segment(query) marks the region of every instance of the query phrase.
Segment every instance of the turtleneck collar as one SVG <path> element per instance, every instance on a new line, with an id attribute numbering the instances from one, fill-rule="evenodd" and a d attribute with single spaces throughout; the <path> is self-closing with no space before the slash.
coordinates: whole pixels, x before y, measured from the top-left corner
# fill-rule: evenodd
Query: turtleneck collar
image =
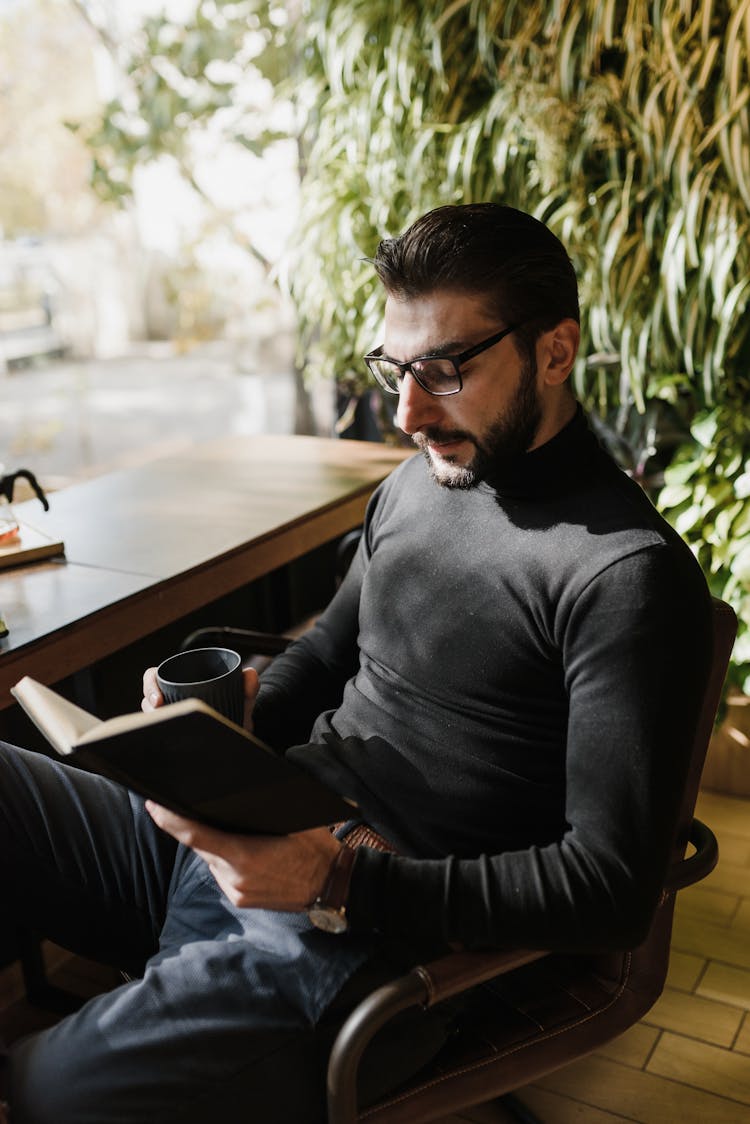
<path id="1" fill-rule="evenodd" d="M 541 500 L 564 494 L 596 460 L 603 457 L 603 452 L 579 404 L 573 417 L 555 436 L 539 447 L 511 459 L 478 487 L 503 498 Z"/>

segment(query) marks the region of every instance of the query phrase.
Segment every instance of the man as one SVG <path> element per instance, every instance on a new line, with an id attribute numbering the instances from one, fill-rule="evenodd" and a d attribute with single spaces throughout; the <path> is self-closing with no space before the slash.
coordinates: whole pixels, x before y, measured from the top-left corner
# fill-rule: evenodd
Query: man
<path id="1" fill-rule="evenodd" d="M 374 846 L 356 846 L 348 825 L 333 835 L 326 827 L 281 838 L 229 836 L 139 801 L 112 785 L 12 750 L 3 753 L 1 844 L 5 889 L 19 915 L 70 948 L 142 970 L 142 976 L 18 1047 L 12 1058 L 10 1097 L 14 1123 L 203 1120 L 309 1121 L 323 1118 L 323 1073 L 333 1032 L 364 986 L 413 961 L 457 947 L 526 946 L 563 950 L 626 948 L 644 937 L 662 885 L 692 730 L 710 656 L 708 590 L 692 555 L 637 488 L 597 446 L 568 386 L 579 342 L 577 290 L 571 263 L 560 243 L 541 223 L 509 207 L 443 207 L 419 219 L 402 237 L 381 243 L 373 263 L 387 291 L 384 344 L 366 358 L 375 378 L 398 397 L 397 422 L 425 454 L 399 466 L 371 500 L 359 552 L 341 589 L 314 629 L 273 664 L 260 683 L 248 672 L 247 691 L 257 734 L 357 801 Z M 373 1077 L 394 1084 L 438 1047 L 445 1028 L 418 1014 L 390 1056 L 379 1055 Z M 151 668 L 144 678 L 144 708 L 161 704 Z"/>

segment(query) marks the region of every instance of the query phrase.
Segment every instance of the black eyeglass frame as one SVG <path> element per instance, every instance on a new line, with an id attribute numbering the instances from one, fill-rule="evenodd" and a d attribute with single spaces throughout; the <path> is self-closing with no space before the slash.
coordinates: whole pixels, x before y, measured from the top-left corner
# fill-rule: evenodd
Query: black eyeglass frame
<path id="1" fill-rule="evenodd" d="M 418 356 L 407 362 L 401 363 L 383 353 L 382 346 L 364 356 L 364 361 L 377 382 L 386 392 L 396 395 L 400 394 L 400 385 L 397 389 L 389 385 L 385 379 L 373 366 L 373 362 L 377 360 L 387 362 L 398 368 L 401 380 L 409 372 L 420 387 L 432 396 L 447 396 L 459 393 L 463 388 L 463 381 L 460 366 L 492 347 L 522 325 L 515 324 L 503 329 L 457 355 L 429 354 Z M 453 365 L 459 386 L 448 390 L 438 391 L 428 388 L 413 368 L 413 364 L 431 360 L 447 361 Z"/>

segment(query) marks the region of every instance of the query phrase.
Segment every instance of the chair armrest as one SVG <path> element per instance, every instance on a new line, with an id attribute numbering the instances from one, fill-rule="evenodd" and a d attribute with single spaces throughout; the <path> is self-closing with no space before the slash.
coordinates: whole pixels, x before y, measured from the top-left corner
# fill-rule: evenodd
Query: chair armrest
<path id="1" fill-rule="evenodd" d="M 667 892 L 674 892 L 698 881 L 707 876 L 716 866 L 719 854 L 717 840 L 710 828 L 698 819 L 693 818 L 687 841 L 695 846 L 695 853 L 674 863 L 668 872 L 663 889 Z"/>
<path id="2" fill-rule="evenodd" d="M 289 645 L 293 638 L 289 636 L 231 627 L 207 626 L 194 631 L 183 640 L 180 646 L 180 651 L 203 647 L 228 647 L 237 651 L 242 655 L 255 655 L 274 656 L 283 652 Z"/>
<path id="3" fill-rule="evenodd" d="M 407 973 L 375 990 L 358 1005 L 343 1024 L 333 1045 L 328 1065 L 328 1124 L 355 1124 L 357 1117 L 357 1075 L 360 1060 L 367 1046 L 380 1028 L 401 1011 L 417 1005 L 428 1007 L 548 954 L 541 950 L 510 950 L 498 952 L 459 952 L 450 954 L 423 965 L 418 965 Z"/>

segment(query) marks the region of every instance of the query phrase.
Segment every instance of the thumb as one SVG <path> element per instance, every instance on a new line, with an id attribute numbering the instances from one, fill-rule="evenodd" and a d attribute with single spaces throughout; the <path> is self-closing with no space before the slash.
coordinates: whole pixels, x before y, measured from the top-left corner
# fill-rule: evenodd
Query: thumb
<path id="1" fill-rule="evenodd" d="M 244 683 L 244 690 L 246 701 L 254 701 L 259 691 L 259 679 L 258 672 L 253 667 L 244 669 L 243 673 Z"/>

